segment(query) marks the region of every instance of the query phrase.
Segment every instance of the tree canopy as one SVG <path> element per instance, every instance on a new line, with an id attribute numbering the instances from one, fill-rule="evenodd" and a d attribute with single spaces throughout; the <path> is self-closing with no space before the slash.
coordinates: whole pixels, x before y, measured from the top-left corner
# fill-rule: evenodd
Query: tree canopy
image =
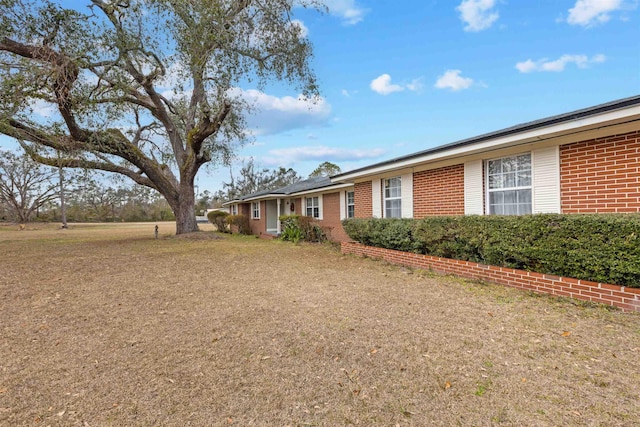
<path id="1" fill-rule="evenodd" d="M 312 171 L 309 177 L 328 176 L 336 175 L 341 172 L 341 168 L 337 165 L 329 161 L 325 161 L 318 166 L 314 171 Z"/>
<path id="2" fill-rule="evenodd" d="M 0 132 L 16 139 L 33 159 L 47 165 L 98 170 L 120 174 L 139 184 L 156 190 L 164 196 L 175 214 L 177 234 L 197 230 L 194 208 L 194 178 L 202 166 L 210 162 L 228 163 L 237 145 L 248 139 L 244 118 L 251 107 L 242 96 L 241 85 L 250 82 L 261 88 L 273 79 L 292 85 L 305 97 L 319 96 L 315 76 L 310 66 L 311 45 L 292 16 L 294 6 L 319 6 L 314 0 L 222 0 L 200 1 L 178 0 L 91 0 L 85 9 L 68 9 L 52 1 L 0 0 Z"/>

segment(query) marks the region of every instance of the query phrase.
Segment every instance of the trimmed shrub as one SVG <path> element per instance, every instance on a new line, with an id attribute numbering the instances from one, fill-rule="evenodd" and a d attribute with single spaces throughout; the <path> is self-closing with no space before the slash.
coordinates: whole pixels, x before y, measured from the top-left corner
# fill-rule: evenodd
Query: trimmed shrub
<path id="1" fill-rule="evenodd" d="M 429 217 L 417 220 L 381 219 L 350 219 L 342 221 L 345 231 L 353 240 L 366 245 L 525 270 L 541 273 L 640 288 L 640 215 L 610 214 L 569 215 L 553 214 L 540 214 L 523 216 L 481 216 Z"/>
<path id="2" fill-rule="evenodd" d="M 229 215 L 229 213 L 222 211 L 215 210 L 208 213 L 207 216 L 208 220 L 215 226 L 219 232 L 227 233 L 230 232 L 228 226 L 226 219 Z"/>
<path id="3" fill-rule="evenodd" d="M 303 240 L 310 242 L 321 242 L 327 239 L 326 234 L 320 225 L 317 224 L 311 217 L 296 215 L 285 215 L 278 217 L 282 225 L 282 230 L 281 239 L 296 242 Z"/>
<path id="4" fill-rule="evenodd" d="M 240 214 L 236 215 L 229 215 L 226 217 L 226 221 L 229 226 L 232 233 L 235 232 L 246 235 L 251 234 L 250 224 L 247 216 Z"/>

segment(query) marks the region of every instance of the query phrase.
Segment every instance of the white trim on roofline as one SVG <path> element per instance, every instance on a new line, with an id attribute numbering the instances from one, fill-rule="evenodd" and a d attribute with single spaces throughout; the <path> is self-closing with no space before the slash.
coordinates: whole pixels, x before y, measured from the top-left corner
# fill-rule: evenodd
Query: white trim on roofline
<path id="1" fill-rule="evenodd" d="M 353 183 L 337 183 L 332 185 L 298 192 L 292 193 L 269 193 L 249 198 L 238 200 L 226 202 L 223 205 L 223 206 L 229 203 L 248 203 L 257 200 L 268 200 L 277 199 L 292 198 L 314 193 L 330 193 L 343 188 L 353 187 Z"/>
<path id="2" fill-rule="evenodd" d="M 391 160 L 350 172 L 342 173 L 333 178 L 334 182 L 347 182 L 396 170 L 410 168 L 426 163 L 430 163 L 455 158 L 459 158 L 483 152 L 525 144 L 538 143 L 555 139 L 559 139 L 558 144 L 572 142 L 567 140 L 560 142 L 560 138 L 571 135 L 596 131 L 602 128 L 616 126 L 623 126 L 631 122 L 640 121 L 640 104 L 592 115 L 532 129 L 464 144 L 451 144 L 450 148 L 445 147 L 428 150 L 422 155 L 418 153 Z"/>
<path id="3" fill-rule="evenodd" d="M 339 183 L 334 185 L 326 187 L 293 193 L 292 192 L 289 196 L 293 197 L 302 196 L 315 193 L 322 194 L 332 193 L 339 189 L 352 187 L 355 185 L 352 183 Z"/>

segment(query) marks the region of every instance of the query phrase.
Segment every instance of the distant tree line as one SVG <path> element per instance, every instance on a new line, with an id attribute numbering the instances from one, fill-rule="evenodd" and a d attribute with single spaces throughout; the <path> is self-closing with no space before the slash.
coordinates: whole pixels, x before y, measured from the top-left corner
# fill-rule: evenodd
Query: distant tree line
<path id="1" fill-rule="evenodd" d="M 0 151 L 0 221 L 26 223 L 32 221 L 63 222 L 60 195 L 64 193 L 66 222 L 125 222 L 148 221 L 174 221 L 175 217 L 170 205 L 160 193 L 150 188 L 120 180 L 105 180 L 94 172 L 88 171 L 64 172 L 64 187 L 60 188 L 61 170 L 35 162 L 27 154 L 17 155 L 8 151 Z M 299 181 L 304 178 L 291 168 L 280 167 L 275 169 L 258 168 L 252 159 L 243 164 L 236 176 L 231 173 L 230 182 L 222 182 L 223 189 L 213 193 L 205 190 L 196 195 L 195 208 L 196 215 L 205 215 L 208 208 L 219 207 L 226 201 L 259 191 L 279 188 Z M 328 176 L 340 172 L 340 167 L 329 162 L 323 162 L 309 176 Z"/>
<path id="2" fill-rule="evenodd" d="M 127 185 L 101 181 L 95 174 L 91 175 L 84 171 L 72 174 L 66 171 L 64 193 L 67 222 L 104 222 L 176 220 L 167 201 L 158 192 L 140 185 Z M 34 162 L 28 155 L 17 155 L 8 151 L 0 151 L 0 221 L 8 221 L 26 223 L 32 221 L 61 222 L 60 189 L 60 178 L 57 169 Z"/>

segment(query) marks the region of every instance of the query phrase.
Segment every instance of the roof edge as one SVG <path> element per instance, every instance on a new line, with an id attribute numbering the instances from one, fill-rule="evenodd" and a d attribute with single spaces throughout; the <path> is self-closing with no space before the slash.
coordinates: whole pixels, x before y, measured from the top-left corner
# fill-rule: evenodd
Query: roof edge
<path id="1" fill-rule="evenodd" d="M 495 139 L 563 123 L 633 106 L 640 105 L 640 95 L 636 95 L 631 97 L 621 99 L 549 117 L 524 123 L 492 132 L 460 140 L 406 155 L 394 158 L 356 169 L 331 176 L 332 182 L 339 182 L 341 177 L 362 173 L 369 170 L 410 160 L 420 157 L 475 144 L 490 140 Z"/>

